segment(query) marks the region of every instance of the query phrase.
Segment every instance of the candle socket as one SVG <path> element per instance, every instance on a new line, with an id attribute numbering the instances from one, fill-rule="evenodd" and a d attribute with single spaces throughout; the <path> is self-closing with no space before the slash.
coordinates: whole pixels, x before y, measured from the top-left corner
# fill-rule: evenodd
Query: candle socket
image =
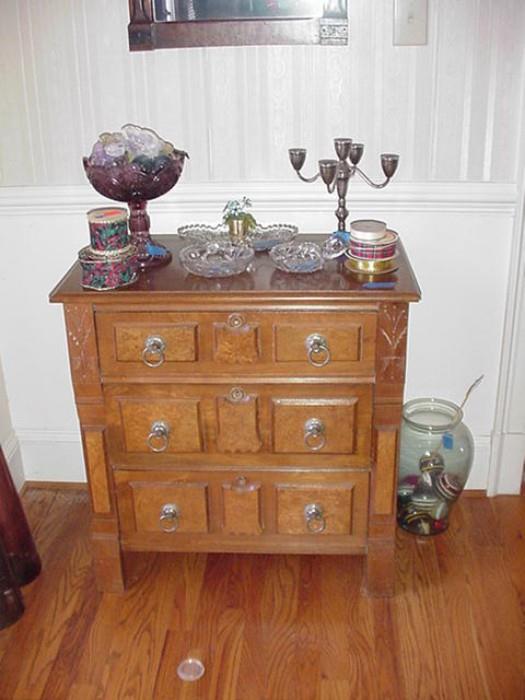
<path id="1" fill-rule="evenodd" d="M 386 153 L 381 154 L 381 166 L 386 178 L 383 183 L 374 183 L 358 166 L 364 152 L 364 143 L 354 143 L 351 138 L 343 137 L 334 138 L 334 148 L 338 159 L 322 159 L 318 161 L 318 171 L 313 177 L 306 177 L 302 175 L 301 170 L 305 162 L 307 153 L 306 148 L 290 148 L 288 152 L 291 164 L 300 179 L 305 182 L 313 182 L 320 177 L 325 185 L 329 193 L 333 193 L 337 188 L 338 206 L 335 212 L 338 223 L 338 231 L 346 231 L 346 221 L 349 212 L 346 207 L 346 199 L 349 182 L 356 173 L 371 187 L 380 189 L 386 186 L 397 170 L 399 159 L 398 154 Z"/>

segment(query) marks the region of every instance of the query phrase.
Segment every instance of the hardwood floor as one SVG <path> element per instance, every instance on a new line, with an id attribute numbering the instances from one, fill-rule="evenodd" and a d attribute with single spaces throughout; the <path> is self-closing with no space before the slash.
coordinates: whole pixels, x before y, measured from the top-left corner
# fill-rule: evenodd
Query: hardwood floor
<path id="1" fill-rule="evenodd" d="M 449 532 L 427 540 L 398 532 L 397 596 L 387 600 L 360 597 L 361 558 L 334 556 L 201 555 L 132 555 L 127 565 L 141 577 L 123 596 L 98 593 L 94 585 L 88 539 L 88 504 L 86 491 L 29 489 L 23 499 L 45 567 L 40 578 L 24 590 L 26 613 L 16 625 L 0 633 L 0 700 L 120 699 L 141 700 L 331 700 L 369 699 L 430 700 L 525 700 L 525 497 L 462 498 L 454 513 Z M 207 669 L 203 679 L 194 683 L 182 683 L 175 672 L 180 661 L 190 654 L 202 659 Z"/>

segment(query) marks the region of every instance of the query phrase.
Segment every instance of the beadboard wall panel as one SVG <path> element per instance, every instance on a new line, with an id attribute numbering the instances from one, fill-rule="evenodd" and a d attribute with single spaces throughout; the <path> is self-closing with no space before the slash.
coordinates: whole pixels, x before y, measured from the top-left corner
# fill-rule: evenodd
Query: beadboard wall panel
<path id="1" fill-rule="evenodd" d="M 312 170 L 318 158 L 331 156 L 333 136 L 349 135 L 366 143 L 365 166 L 377 177 L 380 173 L 378 153 L 387 150 L 401 153 L 400 179 L 407 181 L 516 181 L 518 164 L 516 144 L 523 116 L 525 3 L 520 0 L 443 0 L 429 3 L 429 43 L 422 47 L 393 47 L 392 42 L 393 7 L 390 1 L 351 0 L 349 47 L 290 46 L 203 48 L 130 53 L 127 47 L 127 0 L 44 0 L 18 0 L 3 7 L 0 28 L 0 81 L 5 86 L 0 135 L 0 185 L 81 184 L 84 180 L 80 159 L 101 131 L 117 129 L 128 120 L 151 126 L 191 154 L 185 177 L 189 183 L 284 180 L 289 171 L 287 147 L 303 145 L 309 149 L 309 166 Z"/>

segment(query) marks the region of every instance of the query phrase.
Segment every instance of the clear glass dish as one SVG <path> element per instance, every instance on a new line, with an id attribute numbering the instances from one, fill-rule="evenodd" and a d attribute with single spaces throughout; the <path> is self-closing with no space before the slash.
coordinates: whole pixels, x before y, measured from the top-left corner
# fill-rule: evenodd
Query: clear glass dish
<path id="1" fill-rule="evenodd" d="M 248 246 L 233 245 L 228 242 L 216 242 L 214 243 L 199 243 L 185 247 L 179 253 L 180 260 L 185 270 L 193 274 L 210 278 L 227 277 L 245 272 L 254 258 L 254 249 Z"/>
<path id="2" fill-rule="evenodd" d="M 346 247 L 345 243 L 335 236 L 330 236 L 321 244 L 310 241 L 282 243 L 272 248 L 269 252 L 270 257 L 278 269 L 290 273 L 311 273 L 322 269 L 326 260 L 329 260 L 337 257 L 343 253 Z"/>
<path id="3" fill-rule="evenodd" d="M 269 250 L 278 244 L 293 240 L 298 233 L 298 227 L 290 224 L 271 224 L 266 226 L 257 224 L 254 230 L 247 234 L 246 240 L 246 244 L 253 248 L 257 252 Z M 189 224 L 183 226 L 178 229 L 178 234 L 182 239 L 198 243 L 225 242 L 229 241 L 229 234 L 227 224 L 210 225 L 204 224 Z"/>
<path id="4" fill-rule="evenodd" d="M 269 253 L 272 260 L 278 269 L 291 273 L 311 273 L 322 269 L 324 265 L 324 260 L 320 245 L 308 241 L 297 243 L 286 243 L 280 244 L 271 249 Z"/>

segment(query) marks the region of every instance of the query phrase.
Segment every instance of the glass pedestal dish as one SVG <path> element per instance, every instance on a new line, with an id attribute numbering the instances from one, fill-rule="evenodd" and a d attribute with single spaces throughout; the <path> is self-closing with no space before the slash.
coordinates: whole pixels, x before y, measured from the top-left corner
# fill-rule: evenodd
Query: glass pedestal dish
<path id="1" fill-rule="evenodd" d="M 150 218 L 147 212 L 147 202 L 169 192 L 178 181 L 182 172 L 186 153 L 175 150 L 172 155 L 166 156 L 160 164 L 158 170 L 147 172 L 141 169 L 141 166 L 133 162 L 114 163 L 108 167 L 91 163 L 87 157 L 83 159 L 84 169 L 91 184 L 99 193 L 111 199 L 122 202 L 127 202 L 130 210 L 129 227 L 131 240 L 138 250 L 139 266 L 143 269 L 170 262 L 172 256 L 165 246 L 152 240 L 150 234 Z"/>
<path id="2" fill-rule="evenodd" d="M 174 148 L 173 144 L 161 138 L 153 130 L 130 124 L 123 126 L 120 132 L 100 134 L 89 157 L 83 158 L 83 165 L 87 178 L 97 192 L 110 199 L 127 203 L 130 209 L 129 226 L 131 242 L 138 250 L 138 262 L 141 270 L 170 262 L 172 255 L 166 247 L 152 240 L 150 236 L 150 220 L 147 210 L 147 201 L 157 198 L 171 190 L 180 178 L 188 153 Z"/>

